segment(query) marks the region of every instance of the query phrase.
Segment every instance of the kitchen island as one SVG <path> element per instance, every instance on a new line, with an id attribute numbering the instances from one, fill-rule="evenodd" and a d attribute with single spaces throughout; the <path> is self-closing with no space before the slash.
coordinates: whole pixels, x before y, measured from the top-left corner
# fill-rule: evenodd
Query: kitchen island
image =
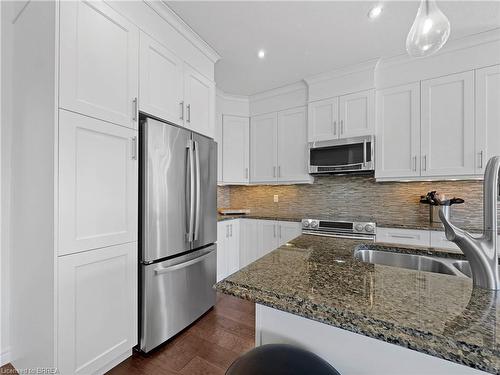
<path id="1" fill-rule="evenodd" d="M 488 291 L 473 289 L 470 278 L 364 263 L 353 258 L 354 249 L 364 243 L 360 240 L 302 235 L 221 281 L 215 287 L 221 292 L 256 302 L 256 345 L 274 342 L 293 342 L 316 352 L 331 362 L 342 374 L 381 373 L 415 373 L 478 374 L 482 371 L 497 374 L 500 370 L 499 330 L 500 326 L 499 300 Z M 402 252 L 435 253 L 434 249 L 399 247 Z M 437 250 L 440 256 L 458 256 Z"/>

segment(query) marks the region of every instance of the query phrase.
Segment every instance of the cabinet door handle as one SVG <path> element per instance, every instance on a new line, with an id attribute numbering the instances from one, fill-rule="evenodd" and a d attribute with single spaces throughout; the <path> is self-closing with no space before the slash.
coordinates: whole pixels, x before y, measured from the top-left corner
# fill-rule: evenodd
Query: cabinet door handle
<path id="1" fill-rule="evenodd" d="M 279 238 L 281 239 L 282 237 L 282 229 L 280 224 L 278 227 Z"/>
<path id="2" fill-rule="evenodd" d="M 231 223 L 230 228 L 230 237 L 234 236 L 233 235 L 233 228 Z"/>
<path id="3" fill-rule="evenodd" d="M 425 172 L 427 169 L 427 157 L 425 154 L 423 157 L 423 167 L 422 167 Z"/>
<path id="4" fill-rule="evenodd" d="M 229 225 L 226 225 L 226 238 L 229 238 Z"/>
<path id="5" fill-rule="evenodd" d="M 180 107 L 180 117 L 178 117 L 182 120 L 184 120 L 184 101 L 182 101 L 179 103 Z"/>
<path id="6" fill-rule="evenodd" d="M 484 152 L 482 149 L 479 154 L 479 168 L 482 169 L 483 167 L 483 160 Z"/>
<path id="7" fill-rule="evenodd" d="M 249 170 L 247 166 L 245 169 L 245 178 L 248 179 L 249 177 Z"/>
<path id="8" fill-rule="evenodd" d="M 273 177 L 276 177 L 276 166 L 273 166 Z"/>
<path id="9" fill-rule="evenodd" d="M 133 160 L 137 160 L 137 137 L 135 136 L 131 138 L 131 159 Z"/>
<path id="10" fill-rule="evenodd" d="M 137 121 L 138 105 L 138 99 L 136 96 L 133 100 L 133 115 L 132 117 L 133 121 Z"/>
<path id="11" fill-rule="evenodd" d="M 333 135 L 336 135 L 337 131 L 337 122 L 335 121 L 333 121 Z"/>
<path id="12" fill-rule="evenodd" d="M 344 124 L 343 120 L 340 120 L 340 134 L 342 135 L 344 132 Z"/>
<path id="13" fill-rule="evenodd" d="M 409 239 L 416 239 L 419 237 L 417 236 L 405 235 L 393 234 L 389 234 L 389 236 L 394 238 Z"/>
<path id="14" fill-rule="evenodd" d="M 189 124 L 191 121 L 191 106 L 189 103 L 187 106 L 187 120 L 186 120 Z"/>
<path id="15" fill-rule="evenodd" d="M 413 156 L 413 163 L 414 165 L 413 169 L 416 173 L 417 169 L 417 156 Z"/>
<path id="16" fill-rule="evenodd" d="M 273 224 L 273 237 L 276 238 L 276 224 Z"/>

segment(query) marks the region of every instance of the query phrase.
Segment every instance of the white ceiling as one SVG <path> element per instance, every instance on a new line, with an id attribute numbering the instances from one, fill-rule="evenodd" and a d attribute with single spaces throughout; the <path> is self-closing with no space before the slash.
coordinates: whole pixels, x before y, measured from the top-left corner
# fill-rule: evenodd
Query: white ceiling
<path id="1" fill-rule="evenodd" d="M 216 81 L 219 88 L 228 93 L 250 95 L 298 81 L 306 77 L 380 57 L 405 53 L 405 40 L 419 5 L 418 1 L 386 1 L 381 2 L 384 7 L 382 15 L 376 20 L 367 19 L 368 10 L 378 1 L 331 1 L 327 2 L 305 1 L 296 2 L 286 1 L 167 1 L 168 5 L 223 57 L 216 65 Z M 451 25 L 451 40 L 500 27 L 500 1 L 438 1 L 439 7 L 449 18 Z M 257 51 L 262 48 L 268 52 L 264 60 L 257 59 Z"/>

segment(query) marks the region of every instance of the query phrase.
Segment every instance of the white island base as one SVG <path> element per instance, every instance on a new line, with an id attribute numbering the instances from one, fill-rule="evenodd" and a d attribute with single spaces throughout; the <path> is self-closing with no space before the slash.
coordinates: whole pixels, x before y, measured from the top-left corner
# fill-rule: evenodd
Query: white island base
<path id="1" fill-rule="evenodd" d="M 342 375 L 403 375 L 431 375 L 484 375 L 488 373 L 382 341 L 348 331 L 292 314 L 258 304 L 256 304 L 256 346 L 275 343 L 284 343 L 296 345 L 315 353 L 327 361 Z"/>

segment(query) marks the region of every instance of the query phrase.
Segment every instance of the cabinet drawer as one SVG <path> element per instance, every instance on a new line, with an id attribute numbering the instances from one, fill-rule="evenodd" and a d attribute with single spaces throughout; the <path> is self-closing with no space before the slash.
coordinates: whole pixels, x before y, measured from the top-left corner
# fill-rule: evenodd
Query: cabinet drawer
<path id="1" fill-rule="evenodd" d="M 408 245 L 425 246 L 430 246 L 430 232 L 423 230 L 410 230 L 406 229 L 386 228 L 377 228 L 376 238 L 376 242 L 379 242 Z"/>
<path id="2" fill-rule="evenodd" d="M 445 232 L 439 231 L 433 231 L 430 233 L 431 243 L 431 247 L 439 248 L 443 249 L 454 250 L 458 252 L 461 252 L 457 245 L 446 238 Z"/>

